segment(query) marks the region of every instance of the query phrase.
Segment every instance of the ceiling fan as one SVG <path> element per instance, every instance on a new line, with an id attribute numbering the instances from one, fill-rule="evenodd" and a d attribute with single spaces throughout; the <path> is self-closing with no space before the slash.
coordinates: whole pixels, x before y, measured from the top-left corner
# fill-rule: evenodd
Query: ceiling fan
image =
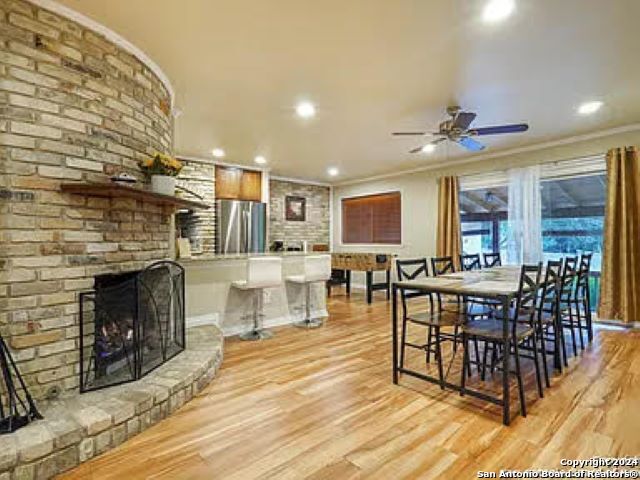
<path id="1" fill-rule="evenodd" d="M 457 143 L 466 149 L 474 152 L 483 150 L 485 146 L 472 137 L 487 135 L 524 132 L 528 130 L 528 124 L 513 124 L 473 128 L 469 128 L 476 117 L 476 113 L 462 111 L 459 106 L 451 106 L 447 108 L 447 113 L 451 118 L 439 124 L 438 132 L 392 132 L 396 136 L 433 136 L 438 138 L 419 147 L 410 150 L 410 153 L 416 153 L 421 151 L 430 145 L 435 145 L 443 141 L 448 140 Z"/>

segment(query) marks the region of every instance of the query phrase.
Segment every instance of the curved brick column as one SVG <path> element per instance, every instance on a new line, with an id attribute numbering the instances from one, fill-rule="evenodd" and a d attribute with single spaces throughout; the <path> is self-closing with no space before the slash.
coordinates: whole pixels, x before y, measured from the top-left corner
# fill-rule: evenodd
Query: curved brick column
<path id="1" fill-rule="evenodd" d="M 97 274 L 141 269 L 150 262 L 168 257 L 170 244 L 171 212 L 156 205 L 129 199 L 110 199 L 60 193 L 60 184 L 64 182 L 102 182 L 115 173 L 125 171 L 143 179 L 136 162 L 157 151 L 171 152 L 173 143 L 173 124 L 170 87 L 156 73 L 157 67 L 134 55 L 127 41 L 114 42 L 118 35 L 106 35 L 104 27 L 97 31 L 38 5 L 56 5 L 46 1 L 5 0 L 0 6 L 0 328 L 36 400 L 54 397 L 61 392 L 78 390 L 78 292 L 93 288 L 93 277 Z"/>

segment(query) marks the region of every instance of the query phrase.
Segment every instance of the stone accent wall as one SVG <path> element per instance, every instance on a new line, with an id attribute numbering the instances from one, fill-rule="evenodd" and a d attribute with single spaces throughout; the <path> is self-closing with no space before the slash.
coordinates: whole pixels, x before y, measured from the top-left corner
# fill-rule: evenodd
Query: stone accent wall
<path id="1" fill-rule="evenodd" d="M 329 231 L 330 219 L 330 187 L 270 179 L 269 185 L 270 189 L 270 198 L 269 241 L 272 243 L 277 240 L 288 242 L 308 241 L 310 247 L 314 244 L 329 244 L 330 235 Z M 285 198 L 288 195 L 306 198 L 306 221 L 302 222 L 285 220 Z"/>
<path id="2" fill-rule="evenodd" d="M 178 214 L 176 218 L 176 230 L 185 238 L 189 238 L 191 245 L 192 255 L 215 254 L 215 165 L 211 162 L 196 160 L 179 159 L 185 165 L 178 179 L 178 185 L 194 192 L 197 197 L 181 190 L 180 194 L 186 198 L 211 204 L 211 208 L 207 210 L 195 210 Z"/>
<path id="3" fill-rule="evenodd" d="M 98 274 L 139 269 L 154 260 L 165 258 L 169 253 L 170 213 L 156 205 L 129 199 L 112 199 L 60 193 L 60 183 L 78 181 L 106 181 L 111 174 L 126 171 L 142 178 L 136 162 L 157 150 L 171 152 L 173 140 L 173 124 L 170 112 L 170 97 L 165 87 L 144 64 L 119 47 L 80 25 L 21 0 L 4 0 L 0 5 L 0 330 L 9 344 L 31 390 L 38 399 L 76 388 L 78 367 L 78 292 L 93 288 L 93 277 Z"/>

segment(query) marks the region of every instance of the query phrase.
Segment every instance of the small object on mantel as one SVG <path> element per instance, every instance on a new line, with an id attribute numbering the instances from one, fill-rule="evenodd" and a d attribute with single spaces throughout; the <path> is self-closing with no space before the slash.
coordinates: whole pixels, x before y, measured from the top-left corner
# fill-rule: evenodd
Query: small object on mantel
<path id="1" fill-rule="evenodd" d="M 133 198 L 139 200 L 162 205 L 168 205 L 176 208 L 209 209 L 211 206 L 203 202 L 199 202 L 185 199 L 174 196 L 161 194 L 126 185 L 115 183 L 88 183 L 77 182 L 73 183 L 65 183 L 61 184 L 61 191 L 67 193 L 91 196 L 115 198 Z"/>
<path id="2" fill-rule="evenodd" d="M 137 183 L 137 179 L 132 175 L 126 172 L 122 172 L 118 174 L 111 177 L 110 178 L 113 183 L 125 185 L 131 185 Z"/>

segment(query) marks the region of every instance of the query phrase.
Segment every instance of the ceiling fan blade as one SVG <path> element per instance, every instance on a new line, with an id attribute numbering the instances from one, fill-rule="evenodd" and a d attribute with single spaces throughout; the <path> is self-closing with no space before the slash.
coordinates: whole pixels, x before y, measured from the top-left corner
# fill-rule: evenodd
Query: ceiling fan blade
<path id="1" fill-rule="evenodd" d="M 472 129 L 469 133 L 473 135 L 488 135 L 510 133 L 514 133 L 527 131 L 529 127 L 528 124 L 511 124 L 509 125 L 492 126 L 486 127 L 481 127 Z"/>
<path id="2" fill-rule="evenodd" d="M 419 146 L 421 147 L 417 147 L 409 151 L 409 153 L 413 154 L 422 151 L 423 146 Z"/>
<path id="3" fill-rule="evenodd" d="M 467 130 L 470 125 L 474 120 L 476 118 L 476 114 L 472 112 L 464 112 L 460 111 L 456 116 L 453 122 L 453 127 L 458 128 L 462 130 Z"/>
<path id="4" fill-rule="evenodd" d="M 466 149 L 470 151 L 482 151 L 485 147 L 484 145 L 470 137 L 464 137 L 457 140 L 457 143 L 464 147 Z"/>
<path id="5" fill-rule="evenodd" d="M 397 136 L 407 136 L 420 135 L 424 135 L 428 132 L 393 132 L 392 135 Z"/>

